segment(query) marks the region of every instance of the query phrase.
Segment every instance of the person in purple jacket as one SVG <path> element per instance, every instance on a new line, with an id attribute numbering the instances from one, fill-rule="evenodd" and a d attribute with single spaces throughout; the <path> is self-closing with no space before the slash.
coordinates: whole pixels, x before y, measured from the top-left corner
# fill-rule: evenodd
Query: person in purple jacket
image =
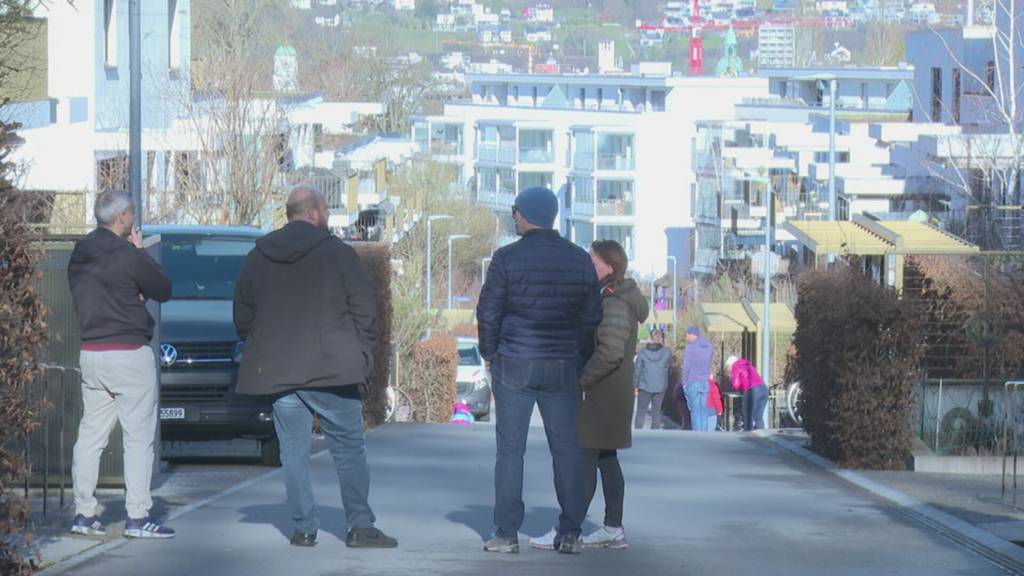
<path id="1" fill-rule="evenodd" d="M 693 431 L 710 431 L 709 422 L 710 410 L 707 405 L 713 348 L 710 342 L 702 336 L 698 327 L 690 326 L 686 332 L 687 343 L 684 352 L 681 383 L 691 416 L 691 423 Z"/>

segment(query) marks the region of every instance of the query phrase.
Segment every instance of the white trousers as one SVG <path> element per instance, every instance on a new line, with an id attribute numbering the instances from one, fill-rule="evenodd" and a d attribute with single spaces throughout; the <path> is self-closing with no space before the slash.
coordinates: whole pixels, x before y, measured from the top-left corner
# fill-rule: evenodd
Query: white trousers
<path id="1" fill-rule="evenodd" d="M 73 454 L 72 470 L 76 513 L 89 517 L 96 516 L 98 504 L 95 495 L 101 456 L 106 447 L 115 422 L 120 421 L 123 433 L 124 471 L 126 490 L 126 509 L 129 518 L 138 519 L 147 517 L 152 504 L 150 493 L 154 455 L 155 434 L 158 423 L 158 382 L 154 355 L 151 348 L 145 346 L 133 351 L 81 351 L 83 413 Z"/>

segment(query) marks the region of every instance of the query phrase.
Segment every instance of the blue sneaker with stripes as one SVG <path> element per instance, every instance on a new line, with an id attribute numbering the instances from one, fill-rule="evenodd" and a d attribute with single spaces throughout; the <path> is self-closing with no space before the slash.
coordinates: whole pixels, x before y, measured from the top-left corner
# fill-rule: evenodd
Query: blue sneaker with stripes
<path id="1" fill-rule="evenodd" d="M 77 514 L 70 531 L 74 534 L 89 536 L 106 536 L 106 528 L 100 521 L 98 516 L 86 517 L 81 514 Z"/>
<path id="2" fill-rule="evenodd" d="M 175 537 L 176 533 L 173 529 L 162 525 L 148 516 L 141 519 L 128 519 L 125 527 L 124 534 L 125 538 L 146 539 L 150 538 L 157 539 L 167 539 Z"/>

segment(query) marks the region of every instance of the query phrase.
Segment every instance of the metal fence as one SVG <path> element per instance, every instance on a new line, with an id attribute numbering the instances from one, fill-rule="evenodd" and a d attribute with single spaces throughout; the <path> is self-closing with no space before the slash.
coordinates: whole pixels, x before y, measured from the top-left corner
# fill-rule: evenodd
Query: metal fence
<path id="1" fill-rule="evenodd" d="M 67 275 L 67 267 L 77 236 L 47 236 L 41 240 L 43 252 L 37 267 L 41 274 L 38 288 L 46 308 L 48 344 L 41 358 L 40 376 L 26 391 L 26 399 L 38 412 L 38 426 L 27 436 L 24 451 L 30 470 L 23 487 L 26 497 L 32 496 L 34 488 L 42 498 L 41 508 L 45 516 L 49 511 L 51 490 L 58 490 L 60 507 L 65 505 L 66 492 L 71 484 L 72 451 L 82 413 L 81 386 L 81 373 L 78 366 L 80 343 Z M 99 483 L 103 485 L 123 487 L 122 436 L 117 426 L 101 459 Z"/>
<path id="2" fill-rule="evenodd" d="M 1019 411 L 1019 400 L 1006 396 L 1001 382 L 996 382 L 971 379 L 930 379 L 919 382 L 914 395 L 914 428 L 919 438 L 937 455 L 971 455 L 994 456 L 1002 455 L 1008 447 L 1005 443 L 1004 423 Z"/>

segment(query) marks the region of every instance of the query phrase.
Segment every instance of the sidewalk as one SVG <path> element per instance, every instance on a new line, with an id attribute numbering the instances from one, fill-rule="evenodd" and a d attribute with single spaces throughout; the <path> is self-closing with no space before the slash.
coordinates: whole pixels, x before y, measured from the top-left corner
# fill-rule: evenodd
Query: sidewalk
<path id="1" fill-rule="evenodd" d="M 627 483 L 626 526 L 633 548 L 625 551 L 589 551 L 579 558 L 526 549 L 519 556 L 495 556 L 482 553 L 482 542 L 492 529 L 494 430 L 492 426 L 390 425 L 368 436 L 373 482 L 371 498 L 382 528 L 401 541 L 399 550 L 351 550 L 344 547 L 345 528 L 334 468 L 327 453 L 314 458 L 312 470 L 322 523 L 319 546 L 309 550 L 287 546 L 291 525 L 284 504 L 284 489 L 280 476 L 263 478 L 181 516 L 172 524 L 180 533 L 175 540 L 131 542 L 79 564 L 65 563 L 45 573 L 84 576 L 130 573 L 143 567 L 147 576 L 215 573 L 219 576 L 262 574 L 312 575 L 489 574 L 533 575 L 547 573 L 574 575 L 672 574 L 729 575 L 754 572 L 760 575 L 967 574 L 982 576 L 1006 573 L 967 549 L 755 438 L 727 433 L 704 434 L 646 430 L 635 435 L 634 448 L 620 452 Z M 536 428 L 531 432 L 525 481 L 526 535 L 541 535 L 555 522 L 557 506 L 551 485 L 551 465 L 543 434 Z M 602 501 L 597 496 L 590 518 L 600 520 Z"/>
<path id="2" fill-rule="evenodd" d="M 1024 504 L 1024 478 L 1019 478 L 1017 506 L 1013 502 L 1012 475 L 1008 476 L 1005 491 L 1001 475 L 967 475 L 905 471 L 836 470 L 835 473 L 879 498 L 892 501 L 906 508 L 910 514 L 920 513 L 955 533 L 957 537 L 971 538 L 1008 557 L 1024 567 L 1024 511 L 1020 506 Z M 790 450 L 805 460 L 827 468 L 834 465 L 810 451 L 807 433 L 795 430 L 766 432 L 761 435 L 773 442 L 782 442 L 791 446 Z"/>
<path id="3" fill-rule="evenodd" d="M 96 492 L 103 510 L 102 519 L 109 531 L 104 539 L 71 535 L 68 531 L 75 515 L 72 489 L 69 482 L 65 496 L 65 508 L 60 510 L 59 491 L 50 489 L 47 516 L 42 516 L 42 497 L 32 499 L 32 529 L 41 566 L 45 567 L 85 552 L 104 543 L 120 541 L 124 526 L 124 492 L 117 489 L 101 489 Z M 155 477 L 153 487 L 154 515 L 160 518 L 175 516 L 227 490 L 257 478 L 276 474 L 278 469 L 244 463 L 227 464 L 185 464 L 169 466 Z"/>

